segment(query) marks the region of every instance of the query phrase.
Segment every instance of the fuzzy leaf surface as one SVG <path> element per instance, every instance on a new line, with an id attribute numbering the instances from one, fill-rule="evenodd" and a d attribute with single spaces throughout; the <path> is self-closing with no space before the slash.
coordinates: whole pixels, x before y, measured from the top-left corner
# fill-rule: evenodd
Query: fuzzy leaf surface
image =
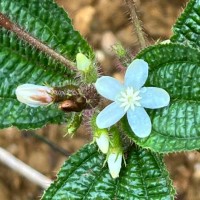
<path id="1" fill-rule="evenodd" d="M 103 163 L 105 158 L 98 150 L 93 143 L 92 145 L 87 145 L 74 155 L 70 157 L 68 161 L 65 162 L 58 174 L 57 180 L 53 182 L 51 186 L 46 190 L 41 200 L 67 200 L 71 199 L 76 200 L 102 199 L 107 200 L 121 199 L 128 200 L 170 200 L 174 199 L 174 190 L 171 184 L 171 180 L 169 179 L 168 174 L 162 161 L 162 157 L 159 155 L 151 152 L 147 150 L 131 147 L 128 152 L 127 167 L 123 166 L 118 179 L 112 179 L 108 171 L 107 166 L 103 167 Z"/>
<path id="2" fill-rule="evenodd" d="M 199 48 L 200 46 L 200 1 L 198 0 L 190 0 L 186 7 L 184 11 L 178 19 L 173 28 L 173 32 L 174 32 L 173 36 L 171 37 L 171 41 L 174 42 L 182 43 L 193 46 Z"/>
<path id="3" fill-rule="evenodd" d="M 54 104 L 47 107 L 32 108 L 18 102 L 15 95 L 15 90 L 17 86 L 25 83 L 29 83 L 41 85 L 60 86 L 73 83 L 74 77 L 74 72 L 70 71 L 67 67 L 43 53 L 17 37 L 16 34 L 6 30 L 4 28 L 0 27 L 0 101 L 1 112 L 0 121 L 0 128 L 15 126 L 21 129 L 29 129 L 38 128 L 48 123 L 61 123 L 66 120 L 63 112 L 58 109 Z M 84 54 L 93 55 L 92 50 L 85 40 L 81 37 L 79 33 L 72 28 L 71 21 L 65 11 L 51 0 L 46 0 L 42 1 L 36 0 L 29 1 L 23 0 L 0 0 L 0 12 L 6 15 L 9 19 L 31 35 L 39 40 L 60 54 L 74 61 L 77 53 L 80 51 L 86 53 Z"/>

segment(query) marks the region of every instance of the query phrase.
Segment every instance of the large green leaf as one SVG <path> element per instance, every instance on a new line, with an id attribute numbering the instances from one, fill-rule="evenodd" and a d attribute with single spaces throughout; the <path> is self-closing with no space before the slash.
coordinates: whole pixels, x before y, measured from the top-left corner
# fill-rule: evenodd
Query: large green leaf
<path id="1" fill-rule="evenodd" d="M 62 200 L 95 199 L 112 200 L 116 199 L 125 200 L 169 200 L 174 199 L 174 190 L 173 188 L 167 172 L 160 156 L 147 150 L 141 149 L 137 147 L 131 147 L 127 153 L 127 167 L 123 166 L 118 179 L 112 179 L 108 171 L 107 166 L 103 167 L 103 163 L 105 158 L 102 154 L 98 152 L 96 145 L 87 145 L 74 155 L 67 161 L 66 161 L 58 174 L 58 178 L 45 192 L 41 200 Z"/>
<path id="2" fill-rule="evenodd" d="M 170 44 L 168 45 L 159 45 L 148 48 L 140 53 L 137 57 L 145 60 L 149 65 L 149 76 L 146 85 L 158 87 L 165 89 L 169 94 L 171 99 L 170 101 L 170 105 L 162 109 L 152 110 L 148 111 L 153 125 L 151 133 L 149 137 L 142 139 L 139 138 L 134 135 L 129 126 L 126 119 L 123 120 L 123 126 L 130 137 L 138 144 L 143 147 L 151 149 L 158 152 L 166 152 L 181 151 L 199 149 L 200 147 L 200 58 L 200 52 L 195 49 L 190 48 L 186 46 L 175 44 Z"/>
<path id="3" fill-rule="evenodd" d="M 93 54 L 91 49 L 85 40 L 81 37 L 79 33 L 72 28 L 71 21 L 66 12 L 51 0 L 42 0 L 44 1 L 37 0 L 33 0 L 29 1 L 25 0 L 0 0 L 0 11 L 7 16 L 14 22 L 20 26 L 23 29 L 28 32 L 33 36 L 43 42 L 49 46 L 53 49 L 70 59 L 74 60 L 77 53 L 80 51 L 85 54 Z"/>
<path id="4" fill-rule="evenodd" d="M 1 27 L 0 28 L 0 101 L 1 114 L 0 117 L 0 128 L 3 128 L 11 126 L 16 126 L 21 129 L 38 128 L 48 123 L 59 123 L 65 121 L 65 114 L 61 111 L 59 111 L 55 105 L 41 108 L 31 108 L 20 103 L 16 99 L 15 90 L 18 85 L 26 83 L 41 84 L 39 85 L 46 84 L 53 86 L 61 86 L 73 82 L 74 77 L 74 73 L 65 66 L 59 63 L 44 53 L 36 49 L 20 39 L 13 33 L 8 31 Z M 24 0 L 0 0 L 0 12 L 4 14 L 21 28 L 30 33 L 34 37 L 46 44 L 57 52 L 73 61 L 76 55 L 80 51 L 92 55 L 92 51 L 86 41 L 82 38 L 78 32 L 73 29 L 71 22 L 64 10 L 61 8 L 51 0 L 45 0 L 41 1 L 37 0 L 28 1 Z"/>
<path id="5" fill-rule="evenodd" d="M 186 8 L 180 17 L 177 21 L 173 28 L 174 35 L 172 36 L 171 41 L 173 42 L 177 42 L 182 43 L 189 44 L 196 47 L 200 47 L 200 1 L 198 0 L 190 0 Z"/>

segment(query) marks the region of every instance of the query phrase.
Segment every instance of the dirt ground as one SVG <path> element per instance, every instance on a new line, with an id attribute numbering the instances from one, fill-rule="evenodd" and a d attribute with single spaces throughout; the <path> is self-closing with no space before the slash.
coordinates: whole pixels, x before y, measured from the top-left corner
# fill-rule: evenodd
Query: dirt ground
<path id="1" fill-rule="evenodd" d="M 103 67 L 105 73 L 114 75 L 120 79 L 121 76 L 115 67 L 116 63 L 111 48 L 113 44 L 119 41 L 134 54 L 138 49 L 138 43 L 128 16 L 126 6 L 123 0 L 78 0 L 74 1 L 68 0 L 58 0 L 58 3 L 64 6 L 73 20 L 76 29 L 82 33 L 95 50 L 99 61 Z M 66 157 L 57 152 L 36 138 L 30 132 L 24 133 L 14 128 L 10 128 L 5 130 L 0 131 L 0 146 L 4 148 L 23 161 L 50 178 L 54 179 L 56 174 Z M 187 2 L 186 0 L 137 0 L 136 3 L 139 13 L 140 18 L 143 24 L 144 30 L 147 36 L 147 42 L 150 44 L 158 40 L 164 40 L 169 38 L 172 33 L 171 27 Z M 200 182 L 200 157 L 198 152 L 190 152 L 188 153 L 170 154 L 165 157 L 166 164 L 177 191 L 177 200 L 200 200 L 200 192 L 199 188 Z M 32 183 L 6 167 L 0 163 L 0 200 L 32 200 L 39 199 L 42 193 L 42 189 Z M 51 125 L 35 132 L 46 137 L 69 152 L 74 152 L 90 140 L 90 135 L 85 132 L 83 126 L 74 138 L 63 137 L 65 131 L 63 126 Z"/>

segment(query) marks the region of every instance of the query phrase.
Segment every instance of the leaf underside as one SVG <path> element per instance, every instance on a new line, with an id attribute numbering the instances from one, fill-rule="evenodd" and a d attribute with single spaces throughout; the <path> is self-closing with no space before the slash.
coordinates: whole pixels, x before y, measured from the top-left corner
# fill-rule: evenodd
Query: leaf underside
<path id="1" fill-rule="evenodd" d="M 0 128 L 15 126 L 21 129 L 29 129 L 38 128 L 48 123 L 60 123 L 65 121 L 65 114 L 61 111 L 58 110 L 57 106 L 51 105 L 47 107 L 37 108 L 32 108 L 20 103 L 16 100 L 15 91 L 17 86 L 25 83 L 29 83 L 41 85 L 60 86 L 73 83 L 74 77 L 74 73 L 65 66 L 59 63 L 44 53 L 36 49 L 20 39 L 13 33 L 8 31 L 1 27 L 0 28 L 0 102 L 1 111 L 0 120 Z M 51 0 L 45 0 L 41 1 L 37 0 L 28 1 L 24 0 L 0 0 L 0 12 L 6 15 L 9 19 L 17 24 L 21 28 L 33 36 L 62 55 L 74 61 L 76 54 L 80 51 L 86 54 L 92 55 L 92 50 L 87 43 L 71 25 L 71 21 L 65 11 Z"/>
<path id="2" fill-rule="evenodd" d="M 67 161 L 66 161 L 58 174 L 58 178 L 45 192 L 41 200 L 57 200 L 100 199 L 109 200 L 113 199 L 136 200 L 169 200 L 174 199 L 174 190 L 169 179 L 168 174 L 162 161 L 162 157 L 147 150 L 136 148 L 138 147 L 132 147 L 128 152 L 127 167 L 123 166 L 118 179 L 112 179 L 108 171 L 107 166 L 103 167 L 103 163 L 105 158 L 102 154 L 98 152 L 96 145 L 92 144 L 93 145 L 87 145 L 74 155 Z"/>

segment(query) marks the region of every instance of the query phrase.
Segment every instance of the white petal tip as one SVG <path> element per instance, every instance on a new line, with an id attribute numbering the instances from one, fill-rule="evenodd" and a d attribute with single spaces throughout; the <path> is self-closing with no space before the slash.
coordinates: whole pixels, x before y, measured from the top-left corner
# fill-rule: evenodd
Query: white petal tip
<path id="1" fill-rule="evenodd" d="M 114 173 L 110 172 L 113 179 L 115 179 L 119 177 L 119 174 Z"/>
<path id="2" fill-rule="evenodd" d="M 148 65 L 148 63 L 142 59 L 136 59 L 131 63 L 134 63 L 141 64 L 139 63 L 144 64 Z"/>
<path id="3" fill-rule="evenodd" d="M 99 129 L 109 128 L 105 125 L 105 124 L 103 120 L 99 117 L 98 118 L 99 114 L 96 119 L 96 124 Z"/>
<path id="4" fill-rule="evenodd" d="M 107 159 L 110 175 L 111 173 L 112 178 L 116 178 L 119 177 L 120 169 L 121 171 L 122 158 L 122 154 L 112 153 L 108 156 L 108 161 Z"/>
<path id="5" fill-rule="evenodd" d="M 127 116 L 128 122 L 133 132 L 136 136 L 140 138 L 144 138 L 150 135 L 152 128 L 152 126 L 150 118 L 145 110 L 141 107 L 137 107 L 134 111 L 131 111 L 131 110 L 127 112 Z"/>
<path id="6" fill-rule="evenodd" d="M 148 75 L 148 63 L 141 59 L 135 59 L 128 67 L 126 72 L 125 75 L 125 85 L 128 86 L 132 86 L 135 90 L 139 89 L 143 86 L 147 79 Z"/>
<path id="7" fill-rule="evenodd" d="M 146 130 L 142 129 L 144 130 L 142 131 L 141 132 L 142 128 L 141 130 L 139 128 L 136 132 L 136 129 L 135 132 L 134 132 L 136 136 L 142 139 L 148 137 L 151 133 L 151 128 L 152 130 L 151 125 L 151 124 L 147 126 L 146 125 Z"/>
<path id="8" fill-rule="evenodd" d="M 142 139 L 148 137 L 149 136 L 151 132 L 150 132 L 143 134 L 144 133 L 140 134 L 136 134 L 138 137 Z"/>
<path id="9" fill-rule="evenodd" d="M 107 135 L 103 134 L 98 138 L 96 138 L 96 142 L 98 146 L 102 153 L 107 154 L 109 147 L 109 140 Z"/>
<path id="10" fill-rule="evenodd" d="M 160 93 L 160 99 L 162 97 L 161 101 L 162 99 L 162 106 L 160 108 L 168 106 L 170 102 L 170 97 L 169 93 L 165 90 L 161 88 L 160 87 L 161 92 Z"/>
<path id="11" fill-rule="evenodd" d="M 168 93 L 166 92 L 167 93 L 166 96 L 166 106 L 168 106 L 170 102 L 170 97 Z"/>
<path id="12" fill-rule="evenodd" d="M 153 87 L 143 87 L 140 91 L 140 96 L 142 97 L 141 102 L 142 106 L 146 108 L 155 109 L 162 108 L 168 106 L 170 102 L 170 97 L 167 91 L 161 88 Z"/>
<path id="13" fill-rule="evenodd" d="M 169 40 L 165 40 L 160 43 L 161 44 L 170 44 L 171 41 L 168 39 Z"/>

